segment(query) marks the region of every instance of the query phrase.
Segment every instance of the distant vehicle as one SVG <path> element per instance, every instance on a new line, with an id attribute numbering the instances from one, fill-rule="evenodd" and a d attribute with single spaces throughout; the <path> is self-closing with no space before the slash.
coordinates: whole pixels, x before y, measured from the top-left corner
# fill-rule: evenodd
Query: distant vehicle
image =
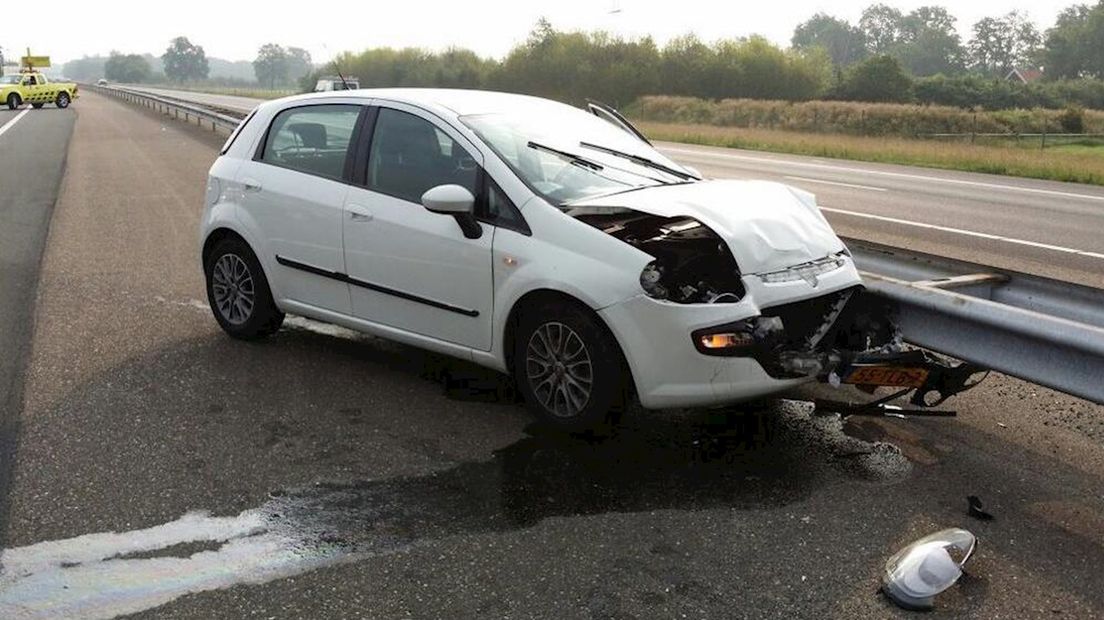
<path id="1" fill-rule="evenodd" d="M 314 93 L 263 103 L 234 131 L 210 170 L 200 233 L 202 263 L 212 315 L 225 332 L 238 339 L 257 339 L 278 331 L 286 311 L 396 340 L 510 373 L 531 409 L 545 421 L 568 430 L 599 426 L 630 397 L 649 408 L 721 405 L 772 395 L 811 380 L 915 387 L 939 371 L 900 364 L 903 349 L 885 309 L 861 296 L 862 282 L 851 255 L 820 212 L 813 194 L 772 181 L 709 180 L 667 158 L 614 109 L 592 103 L 588 112 L 546 99 L 491 92 L 421 89 L 374 89 L 340 94 Z"/>
<path id="2" fill-rule="evenodd" d="M 24 71 L 18 74 L 0 77 L 0 102 L 4 102 L 10 109 L 15 110 L 25 103 L 30 103 L 35 109 L 40 108 L 49 103 L 53 103 L 59 108 L 67 108 L 73 100 L 79 97 L 77 84 L 70 82 L 52 82 L 43 73 L 35 71 Z"/>
<path id="3" fill-rule="evenodd" d="M 109 84 L 108 79 L 107 81 L 105 78 L 101 78 L 97 80 L 96 84 L 99 86 L 105 86 Z"/>
<path id="4" fill-rule="evenodd" d="M 360 89 L 359 80 L 356 78 L 345 76 L 343 81 L 340 76 L 324 76 L 317 81 L 315 88 L 315 92 L 324 92 L 348 90 L 355 90 Z"/>

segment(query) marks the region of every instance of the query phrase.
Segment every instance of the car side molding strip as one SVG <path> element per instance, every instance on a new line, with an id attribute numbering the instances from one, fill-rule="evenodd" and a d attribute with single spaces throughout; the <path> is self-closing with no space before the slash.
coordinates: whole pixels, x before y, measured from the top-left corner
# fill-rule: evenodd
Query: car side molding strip
<path id="1" fill-rule="evenodd" d="M 478 317 L 480 313 L 476 310 L 467 309 L 408 293 L 355 278 L 343 273 L 324 269 L 276 255 L 276 260 L 280 265 L 353 285 L 407 300 L 470 317 Z"/>

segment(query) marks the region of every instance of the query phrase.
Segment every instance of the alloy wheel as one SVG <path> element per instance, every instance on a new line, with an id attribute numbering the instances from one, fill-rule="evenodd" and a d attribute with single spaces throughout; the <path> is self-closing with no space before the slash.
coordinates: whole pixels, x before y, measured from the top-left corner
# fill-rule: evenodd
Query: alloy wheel
<path id="1" fill-rule="evenodd" d="M 545 409 L 558 417 L 569 418 L 579 415 L 586 406 L 590 398 L 594 379 L 593 366 L 589 352 L 584 341 L 574 330 L 561 322 L 546 322 L 535 330 L 529 340 L 526 351 L 526 372 L 532 391 Z"/>
<path id="2" fill-rule="evenodd" d="M 218 259 L 213 269 L 212 280 L 212 289 L 218 312 L 226 321 L 234 325 L 244 324 L 252 314 L 255 303 L 255 290 L 253 278 L 245 261 L 236 254 L 225 254 Z"/>

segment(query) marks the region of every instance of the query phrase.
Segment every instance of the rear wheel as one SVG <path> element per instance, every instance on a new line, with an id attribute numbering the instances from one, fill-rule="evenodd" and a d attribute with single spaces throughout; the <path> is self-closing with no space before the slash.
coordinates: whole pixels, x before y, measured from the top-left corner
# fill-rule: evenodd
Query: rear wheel
<path id="1" fill-rule="evenodd" d="M 266 278 L 257 258 L 247 244 L 239 238 L 230 237 L 219 242 L 207 257 L 204 264 L 207 283 L 208 300 L 215 318 L 225 332 L 232 337 L 245 340 L 261 339 L 277 331 L 283 322 L 284 315 L 275 304 Z"/>
<path id="2" fill-rule="evenodd" d="M 15 93 L 11 93 L 8 97 L 6 101 L 7 105 L 10 110 L 15 110 L 23 103 L 19 95 Z"/>
<path id="3" fill-rule="evenodd" d="M 70 96 L 67 92 L 63 91 L 58 94 L 55 102 L 56 106 L 63 109 L 68 107 L 71 101 Z"/>
<path id="4" fill-rule="evenodd" d="M 513 369 L 515 381 L 528 406 L 543 422 L 560 429 L 574 431 L 598 429 L 611 421 L 624 404 L 628 375 L 621 351 L 613 337 L 593 312 L 577 305 L 558 300 L 533 305 L 522 309 L 515 338 Z"/>

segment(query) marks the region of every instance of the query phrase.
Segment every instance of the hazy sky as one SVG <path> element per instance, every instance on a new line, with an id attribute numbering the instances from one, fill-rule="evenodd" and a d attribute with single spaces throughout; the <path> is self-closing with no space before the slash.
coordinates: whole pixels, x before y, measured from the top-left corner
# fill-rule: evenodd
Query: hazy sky
<path id="1" fill-rule="evenodd" d="M 307 48 L 317 62 L 327 60 L 338 50 L 359 50 L 373 46 L 417 46 L 439 49 L 454 45 L 474 49 L 480 54 L 500 57 L 525 36 L 539 17 L 544 15 L 559 29 L 605 29 L 622 35 L 652 35 L 661 42 L 690 31 L 707 40 L 759 33 L 778 43 L 787 45 L 795 25 L 819 10 L 854 21 L 872 0 L 850 2 L 841 0 L 780 0 L 773 2 L 744 2 L 737 0 L 680 0 L 673 2 L 634 0 L 567 0 L 528 2 L 517 0 L 432 0 L 286 1 L 185 0 L 181 2 L 102 0 L 63 0 L 35 16 L 45 18 L 49 28 L 22 27 L 10 12 L 0 35 L 0 46 L 11 59 L 30 45 L 34 53 L 51 55 L 57 63 L 86 54 L 105 54 L 113 49 L 128 53 L 163 53 L 171 37 L 182 34 L 204 47 L 208 55 L 234 60 L 252 60 L 259 45 L 270 41 Z M 1059 9 L 1075 2 L 1042 0 L 982 0 L 935 2 L 886 2 L 906 11 L 925 4 L 943 4 L 959 19 L 959 30 L 965 36 L 976 19 L 1017 9 L 1025 11 L 1044 29 L 1052 24 Z"/>

